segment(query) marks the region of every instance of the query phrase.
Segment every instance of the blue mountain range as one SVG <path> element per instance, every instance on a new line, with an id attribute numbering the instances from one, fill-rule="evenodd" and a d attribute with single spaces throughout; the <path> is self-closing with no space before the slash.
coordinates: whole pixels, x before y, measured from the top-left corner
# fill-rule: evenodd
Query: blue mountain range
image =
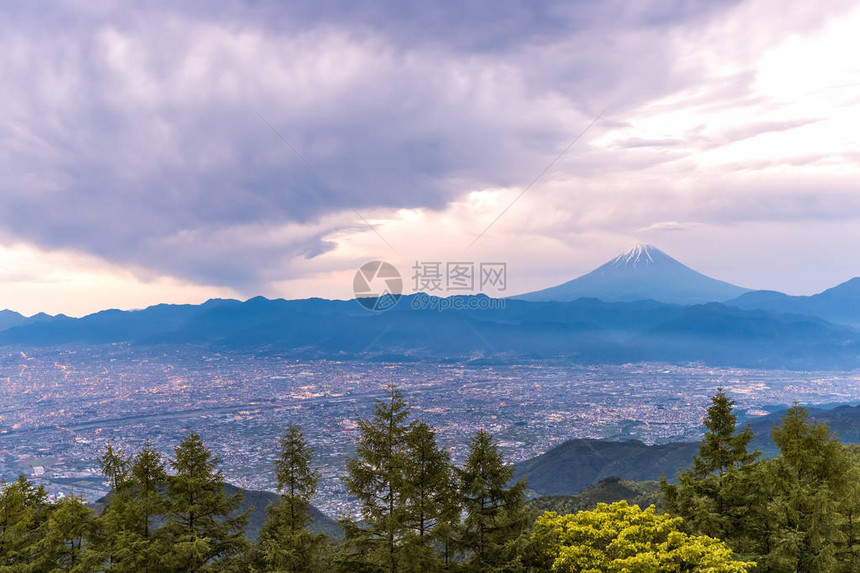
<path id="1" fill-rule="evenodd" d="M 412 305 L 425 295 L 403 295 L 396 306 L 383 312 L 372 312 L 356 301 L 313 299 L 293 300 L 254 298 L 246 301 L 214 299 L 200 305 L 158 305 L 135 311 L 107 310 L 80 318 L 40 315 L 29 318 L 10 312 L 0 312 L 0 347 L 57 347 L 126 343 L 140 348 L 189 345 L 226 351 L 281 354 L 307 358 L 382 360 L 430 360 L 515 361 L 526 359 L 550 359 L 581 363 L 622 363 L 642 361 L 689 362 L 760 368 L 851 369 L 860 367 L 860 331 L 853 327 L 860 305 L 860 278 L 811 297 L 790 297 L 778 293 L 750 291 L 699 274 L 652 247 L 639 247 L 567 285 L 604 285 L 604 296 L 580 297 L 573 300 L 549 300 L 553 292 L 572 298 L 575 289 L 564 285 L 529 296 L 506 299 L 504 308 L 487 309 L 483 304 L 462 304 L 445 311 Z M 678 303 L 693 299 L 696 304 Z"/>

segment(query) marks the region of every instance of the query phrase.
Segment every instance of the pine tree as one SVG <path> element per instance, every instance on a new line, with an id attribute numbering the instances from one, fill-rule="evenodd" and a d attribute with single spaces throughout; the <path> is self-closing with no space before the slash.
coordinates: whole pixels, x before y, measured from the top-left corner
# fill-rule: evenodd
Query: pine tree
<path id="1" fill-rule="evenodd" d="M 842 564 L 846 571 L 860 571 L 860 447 L 852 446 L 847 449 L 852 463 L 846 478 L 847 486 L 838 501 L 844 520 L 842 527 L 845 537 L 845 541 L 837 556 L 838 561 Z"/>
<path id="2" fill-rule="evenodd" d="M 43 561 L 50 564 L 49 570 L 53 572 L 66 571 L 92 571 L 92 564 L 86 563 L 84 555 L 85 545 L 92 536 L 94 520 L 93 512 L 81 497 L 72 495 L 61 499 L 50 509 L 46 530 L 46 535 L 39 542 L 40 552 L 44 557 Z"/>
<path id="3" fill-rule="evenodd" d="M 144 447 L 135 457 L 130 470 L 130 481 L 134 491 L 136 516 L 138 520 L 138 529 L 142 537 L 147 540 L 153 540 L 156 536 L 156 520 L 165 514 L 167 503 L 165 492 L 167 477 L 165 463 L 160 454 L 147 442 Z"/>
<path id="4" fill-rule="evenodd" d="M 461 541 L 468 553 L 465 564 L 467 571 L 483 572 L 498 571 L 524 571 L 523 558 L 526 540 L 525 534 L 530 523 L 530 516 L 525 506 L 525 495 L 526 483 L 522 479 L 507 487 L 513 476 L 513 466 L 505 462 L 501 452 L 490 434 L 483 430 L 476 433 L 470 444 L 468 457 L 465 466 L 460 470 L 461 496 L 466 514 L 461 533 Z"/>
<path id="5" fill-rule="evenodd" d="M 115 449 L 111 443 L 106 443 L 104 452 L 98 459 L 103 477 L 107 479 L 110 490 L 106 497 L 105 507 L 97 519 L 93 531 L 93 538 L 86 551 L 86 560 L 96 563 L 103 563 L 106 571 L 127 571 L 131 569 L 122 567 L 122 553 L 129 553 L 129 542 L 124 533 L 131 527 L 133 519 L 130 515 L 130 496 L 127 490 L 127 477 L 129 466 L 129 460 L 123 452 Z"/>
<path id="6" fill-rule="evenodd" d="M 163 570 L 165 566 L 164 537 L 159 530 L 158 525 L 163 520 L 167 510 L 166 488 L 167 482 L 166 464 L 159 453 L 147 442 L 142 450 L 135 456 L 128 475 L 128 487 L 131 495 L 128 505 L 129 522 L 123 545 L 126 549 L 123 570 L 151 573 Z"/>
<path id="7" fill-rule="evenodd" d="M 103 473 L 116 488 L 108 496 L 105 508 L 97 520 L 99 527 L 98 533 L 87 547 L 86 558 L 87 563 L 103 564 L 105 570 L 117 573 L 156 572 L 165 570 L 164 539 L 158 532 L 156 523 L 163 521 L 166 510 L 165 491 L 167 477 L 164 462 L 158 452 L 147 442 L 142 450 L 130 460 L 108 446 L 104 455 L 100 458 Z"/>
<path id="8" fill-rule="evenodd" d="M 706 431 L 697 456 L 693 460 L 693 470 L 695 475 L 705 477 L 716 474 L 720 486 L 724 475 L 731 470 L 754 461 L 759 452 L 749 453 L 748 446 L 753 437 L 752 429 L 748 426 L 737 433 L 737 416 L 733 411 L 735 402 L 727 397 L 722 388 L 718 388 L 717 394 L 712 397 L 712 403 L 703 422 Z"/>
<path id="9" fill-rule="evenodd" d="M 440 540 L 434 533 L 441 534 L 441 540 L 444 544 L 446 531 L 442 528 L 435 530 L 447 516 L 446 510 L 450 511 L 449 496 L 456 492 L 450 488 L 452 470 L 448 453 L 440 448 L 436 441 L 435 432 L 426 422 L 418 420 L 412 427 L 406 438 L 408 450 L 405 483 L 407 487 L 406 503 L 407 505 L 406 524 L 412 531 L 413 535 L 409 536 L 405 551 L 410 569 L 418 571 L 438 570 L 443 563 L 435 553 L 434 544 Z M 459 506 L 457 510 L 459 521 Z"/>
<path id="10" fill-rule="evenodd" d="M 223 567 L 222 561 L 237 555 L 243 551 L 246 544 L 243 533 L 244 526 L 247 522 L 247 512 L 238 516 L 232 516 L 241 502 L 241 494 L 227 496 L 224 490 L 224 482 L 221 470 L 216 468 L 220 461 L 206 449 L 199 435 L 192 432 L 175 449 L 175 457 L 169 462 L 176 473 L 167 480 L 167 502 L 168 510 L 166 526 L 168 560 L 172 569 L 191 573 L 208 570 L 216 571 Z"/>
<path id="11" fill-rule="evenodd" d="M 773 542 L 773 550 L 767 562 L 775 568 L 785 568 L 800 573 L 838 570 L 840 550 L 848 540 L 844 527 L 847 520 L 840 503 L 852 489 L 853 465 L 849 452 L 830 431 L 827 425 L 810 421 L 806 409 L 796 405 L 783 416 L 781 425 L 773 429 L 772 438 L 780 449 L 781 455 L 770 462 L 771 474 L 775 490 L 775 498 L 769 509 L 779 517 L 780 523 Z"/>
<path id="12" fill-rule="evenodd" d="M 307 444 L 299 427 L 290 423 L 280 443 L 281 451 L 276 463 L 276 474 L 281 498 L 277 504 L 269 508 L 268 515 L 259 535 L 261 550 L 267 570 L 293 573 L 319 570 L 321 556 L 325 547 L 325 538 L 323 534 L 315 535 L 306 528 L 311 519 L 309 512 L 320 474 L 311 467 L 313 449 Z"/>
<path id="13" fill-rule="evenodd" d="M 738 536 L 737 525 L 748 507 L 747 503 L 737 497 L 744 491 L 742 468 L 754 462 L 759 452 L 748 453 L 748 446 L 753 436 L 749 426 L 737 432 L 737 417 L 733 410 L 734 401 L 729 398 L 721 387 L 714 396 L 703 423 L 706 429 L 705 435 L 690 469 L 678 472 L 678 485 L 669 485 L 665 480 L 661 481 L 667 509 L 683 517 L 687 531 L 733 541 Z"/>
<path id="14" fill-rule="evenodd" d="M 50 507 L 47 503 L 47 493 L 42 485 L 35 487 L 22 475 L 12 484 L 0 483 L 0 573 L 34 570 L 39 570 L 50 565 L 44 559 L 39 547 L 39 541 L 45 537 Z"/>
<path id="15" fill-rule="evenodd" d="M 108 481 L 112 493 L 120 492 L 124 485 L 127 476 L 129 465 L 129 460 L 121 451 L 117 451 L 113 448 L 112 444 L 108 442 L 105 446 L 105 452 L 98 460 L 101 468 L 102 474 Z"/>
<path id="16" fill-rule="evenodd" d="M 776 494 L 771 474 L 770 459 L 742 466 L 727 473 L 724 479 L 723 498 L 730 501 L 733 519 L 730 523 L 729 535 L 725 539 L 736 553 L 746 559 L 760 563 L 760 570 L 767 570 L 764 565 L 773 549 L 774 533 L 779 529 L 779 520 L 772 510 L 772 504 Z"/>
<path id="17" fill-rule="evenodd" d="M 409 411 L 401 393 L 395 387 L 389 387 L 387 400 L 376 400 L 373 418 L 358 420 L 360 434 L 355 456 L 347 460 L 347 476 L 344 481 L 348 490 L 361 503 L 362 527 L 345 522 L 348 538 L 341 555 L 345 567 L 357 570 L 378 567 L 393 573 L 402 569 L 401 543 L 408 533 L 408 487 L 406 475 L 409 460 L 407 439 L 412 427 L 407 421 Z"/>
<path id="18" fill-rule="evenodd" d="M 440 571 L 446 571 L 455 570 L 460 554 L 458 550 L 459 533 L 463 508 L 459 487 L 460 486 L 458 471 L 453 465 L 448 465 L 443 485 L 438 498 L 438 516 L 431 534 L 433 543 L 439 548 Z"/>

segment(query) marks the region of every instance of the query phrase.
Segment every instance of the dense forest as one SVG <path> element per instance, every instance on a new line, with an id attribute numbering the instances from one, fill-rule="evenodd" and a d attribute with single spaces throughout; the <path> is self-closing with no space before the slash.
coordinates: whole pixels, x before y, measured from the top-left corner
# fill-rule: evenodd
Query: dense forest
<path id="1" fill-rule="evenodd" d="M 627 482 L 610 484 L 636 494 L 628 501 L 591 504 L 586 498 L 527 504 L 525 480 L 513 480 L 513 466 L 505 460 L 493 436 L 482 430 L 473 436 L 465 463 L 456 467 L 428 424 L 413 418 L 401 393 L 392 387 L 369 418 L 360 420 L 355 455 L 347 460 L 345 486 L 360 505 L 360 518 L 340 520 L 344 538 L 337 540 L 308 528 L 318 477 L 307 441 L 297 425 L 286 427 L 274 469 L 280 498 L 267 508 L 267 517 L 254 541 L 244 536 L 249 512 L 238 512 L 241 494 L 228 494 L 218 462 L 196 433 L 185 437 L 168 460 L 148 446 L 130 455 L 107 445 L 99 463 L 112 491 L 102 504 L 93 507 L 77 496 L 50 502 L 45 490 L 22 478 L 0 486 L 0 572 L 334 572 L 688 572 L 860 572 L 860 456 L 799 406 L 791 407 L 771 434 L 781 453 L 767 460 L 749 448 L 753 435 L 749 427 L 738 428 L 732 400 L 719 390 L 704 420 L 705 437 L 689 469 L 679 472 L 676 483 L 662 482 L 645 490 Z M 660 503 L 644 508 L 631 502 L 655 499 Z"/>

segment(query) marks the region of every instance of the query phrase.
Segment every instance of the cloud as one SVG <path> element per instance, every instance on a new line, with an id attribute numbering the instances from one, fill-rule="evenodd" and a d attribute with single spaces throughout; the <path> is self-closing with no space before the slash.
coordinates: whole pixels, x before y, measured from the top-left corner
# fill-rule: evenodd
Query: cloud
<path id="1" fill-rule="evenodd" d="M 22 244 L 0 246 L 0 309 L 11 308 L 29 316 L 41 312 L 79 316 L 108 308 L 141 308 L 166 301 L 178 304 L 187 303 L 198 304 L 210 298 L 234 298 L 239 295 L 237 291 L 215 285 L 195 284 L 141 269 L 131 270 L 122 266 L 112 265 L 95 257 L 68 251 L 47 252 Z"/>
<path id="2" fill-rule="evenodd" d="M 185 2 L 178 5 L 99 3 L 23 3 L 0 15 L 0 81 L 5 86 L 0 118 L 0 232 L 42 251 L 76 251 L 142 276 L 148 273 L 203 285 L 217 285 L 250 295 L 351 268 L 354 261 L 393 254 L 347 205 L 356 208 L 399 252 L 434 249 L 446 233 L 451 244 L 467 244 L 507 203 L 488 199 L 513 198 L 598 112 L 606 115 L 481 242 L 513 233 L 548 246 L 589 237 L 614 245 L 624 236 L 671 221 L 736 224 L 746 221 L 858 217 L 851 138 L 832 144 L 845 117 L 832 115 L 858 92 L 843 79 L 852 73 L 829 63 L 801 99 L 780 97 L 798 90 L 785 64 L 833 26 L 851 4 L 836 2 L 815 10 L 768 0 L 736 2 L 531 2 L 506 0 L 492 3 L 360 2 Z M 416 212 L 433 225 L 415 246 L 401 228 Z M 824 59 L 838 44 L 815 52 Z M 848 88 L 828 89 L 837 79 Z"/>
<path id="3" fill-rule="evenodd" d="M 258 112 L 357 209 L 426 207 L 439 209 L 470 187 L 516 184 L 527 177 L 597 112 L 597 102 L 616 90 L 615 104 L 629 105 L 642 96 L 626 76 L 633 69 L 641 76 L 666 68 L 670 55 L 658 40 L 662 29 L 715 9 L 705 2 L 675 13 L 657 5 L 635 10 L 618 3 L 585 3 L 574 11 L 560 4 L 539 6 L 524 2 L 507 2 L 465 10 L 416 3 L 300 4 L 262 3 L 258 5 L 190 3 L 180 8 L 147 4 L 131 9 L 110 3 L 89 9 L 70 4 L 16 8 L 4 21 L 2 80 L 7 87 L 0 164 L 6 174 L 0 201 L 0 225 L 15 235 L 46 247 L 71 247 L 116 261 L 158 267 L 169 254 L 156 249 L 210 228 L 306 223 L 347 207 L 257 116 Z M 251 269 L 218 276 L 192 263 L 185 275 L 194 280 L 224 279 Z M 653 44 L 649 62 L 624 65 L 642 41 Z M 647 81 L 650 91 L 664 90 L 672 74 L 661 72 Z M 297 253 L 309 247 L 285 245 Z"/>
<path id="4" fill-rule="evenodd" d="M 639 229 L 639 232 L 646 233 L 653 231 L 684 231 L 689 229 L 698 225 L 698 223 L 685 223 L 674 221 L 660 221 L 652 224 L 645 228 Z"/>

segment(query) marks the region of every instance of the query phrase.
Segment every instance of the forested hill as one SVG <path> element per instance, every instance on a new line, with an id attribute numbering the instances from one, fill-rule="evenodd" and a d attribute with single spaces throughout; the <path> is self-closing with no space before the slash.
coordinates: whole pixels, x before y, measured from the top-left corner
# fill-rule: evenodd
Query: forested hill
<path id="1" fill-rule="evenodd" d="M 661 506 L 659 482 L 655 481 L 639 481 L 623 480 L 615 476 L 611 476 L 589 486 L 577 494 L 571 495 L 550 495 L 537 497 L 529 500 L 528 506 L 538 512 L 553 511 L 560 514 L 565 514 L 594 509 L 598 503 L 613 503 L 621 501 L 626 501 L 644 508 L 652 505 Z"/>
<path id="2" fill-rule="evenodd" d="M 860 406 L 842 405 L 832 408 L 818 408 L 812 407 L 808 408 L 810 418 L 820 422 L 827 422 L 831 430 L 836 434 L 844 444 L 860 444 Z M 750 420 L 750 424 L 755 434 L 752 447 L 762 451 L 765 455 L 772 456 L 776 455 L 777 449 L 770 438 L 770 432 L 774 425 L 779 423 L 781 417 L 788 408 L 776 410 L 769 415 Z"/>
<path id="3" fill-rule="evenodd" d="M 594 483 L 612 476 L 634 481 L 656 480 L 665 475 L 670 481 L 675 479 L 677 470 L 689 467 L 698 449 L 698 443 L 688 442 L 677 442 L 654 445 L 647 445 L 638 440 L 620 441 L 608 441 L 592 439 L 571 439 L 536 457 L 516 464 L 515 476 L 527 477 L 529 489 L 538 495 L 575 495 Z M 810 418 L 818 422 L 827 422 L 831 430 L 838 435 L 844 444 L 860 444 L 860 406 L 844 406 L 829 409 L 809 408 Z M 779 423 L 784 410 L 778 410 L 772 414 L 755 419 L 750 425 L 755 433 L 749 448 L 761 451 L 764 457 L 775 457 L 779 452 L 771 437 L 771 428 Z"/>
<path id="4" fill-rule="evenodd" d="M 261 527 L 266 520 L 268 508 L 276 504 L 280 498 L 279 494 L 268 491 L 247 490 L 225 482 L 223 488 L 226 495 L 231 496 L 237 493 L 242 493 L 242 502 L 232 515 L 239 515 L 249 510 L 248 523 L 244 530 L 246 538 L 256 539 Z M 326 515 L 315 506 L 311 506 L 309 512 L 312 519 L 307 528 L 314 533 L 323 533 L 335 539 L 343 538 L 343 532 L 334 519 Z M 101 512 L 107 502 L 107 497 L 103 497 L 91 505 L 95 510 Z"/>
<path id="5" fill-rule="evenodd" d="M 516 464 L 515 477 L 526 477 L 530 490 L 539 495 L 574 495 L 600 480 L 613 476 L 633 481 L 655 481 L 662 475 L 673 476 L 677 468 L 687 467 L 698 448 L 697 443 L 681 442 L 649 446 L 637 440 L 615 442 L 592 439 L 574 439 L 565 442 L 536 457 Z"/>
<path id="6" fill-rule="evenodd" d="M 248 525 L 245 529 L 246 538 L 255 539 L 267 516 L 267 507 L 277 504 L 281 496 L 272 492 L 241 489 L 231 484 L 224 484 L 225 493 L 229 496 L 238 492 L 242 492 L 242 502 L 235 514 L 240 514 L 251 508 Z M 339 539 L 343 538 L 343 531 L 332 518 L 321 512 L 318 508 L 311 506 L 310 513 L 312 520 L 308 526 L 309 530 L 315 533 L 324 533 L 332 538 Z"/>

